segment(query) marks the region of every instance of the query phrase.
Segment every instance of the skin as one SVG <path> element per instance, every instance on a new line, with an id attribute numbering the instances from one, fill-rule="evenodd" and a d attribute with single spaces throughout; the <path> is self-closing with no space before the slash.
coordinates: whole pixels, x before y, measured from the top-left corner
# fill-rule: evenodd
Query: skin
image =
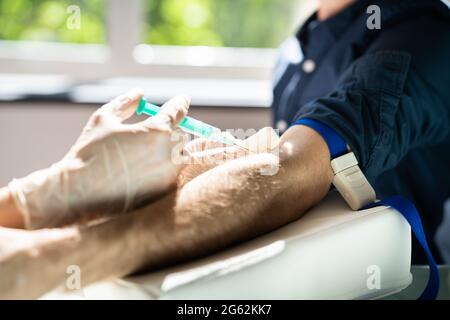
<path id="1" fill-rule="evenodd" d="M 22 216 L 15 206 L 7 188 L 0 189 L 0 232 L 0 298 L 6 299 L 23 298 L 35 298 L 64 283 L 68 277 L 67 266 L 78 265 L 82 271 L 82 286 L 104 279 L 123 276 L 141 270 L 150 270 L 209 254 L 233 244 L 270 231 L 299 218 L 310 208 L 320 201 L 328 192 L 333 176 L 330 164 L 330 155 L 326 144 L 319 134 L 306 126 L 294 126 L 287 130 L 279 142 L 280 158 L 269 152 L 248 155 L 220 164 L 187 165 L 181 170 L 177 187 L 160 200 L 138 210 L 101 222 L 88 225 L 30 231 L 17 230 L 11 228 L 23 228 L 24 222 Z M 317 18 L 321 20 L 329 18 L 353 2 L 355 0 L 321 0 Z M 261 175 L 261 169 L 280 165 L 275 175 Z M 226 154 L 226 150 L 216 149 L 216 154 Z"/>
<path id="2" fill-rule="evenodd" d="M 0 226 L 12 228 L 24 228 L 24 220 L 18 209 L 16 207 L 14 203 L 11 195 L 8 188 L 2 188 L 0 191 Z"/>
<path id="3" fill-rule="evenodd" d="M 357 0 L 319 0 L 319 5 L 317 13 L 317 16 L 319 20 L 325 20 L 333 16 L 341 11 L 356 1 Z"/>
<path id="4" fill-rule="evenodd" d="M 31 229 L 52 228 L 90 220 L 94 218 L 127 212 L 143 199 L 148 200 L 164 194 L 174 185 L 180 168 L 171 159 L 175 141 L 170 138 L 176 133 L 177 124 L 186 116 L 189 105 L 189 98 L 183 95 L 176 96 L 164 104 L 157 115 L 132 124 L 127 124 L 123 122 L 133 115 L 143 94 L 141 89 L 135 88 L 105 104 L 94 112 L 83 129 L 81 135 L 63 158 L 48 168 L 36 171 L 26 177 L 13 181 L 8 186 L 8 191 L 2 190 L 4 202 L 0 202 L 0 218 L 5 226 Z"/>
<path id="5" fill-rule="evenodd" d="M 253 154 L 218 165 L 188 165 L 181 171 L 178 188 L 155 203 L 134 212 L 94 225 L 32 231 L 14 231 L 22 234 L 14 233 L 9 229 L 0 230 L 0 298 L 35 298 L 63 283 L 67 278 L 66 270 L 69 265 L 78 265 L 82 271 L 82 285 L 112 277 L 120 277 L 139 270 L 151 270 L 215 252 L 237 242 L 249 239 L 300 218 L 304 212 L 323 198 L 329 189 L 333 177 L 329 162 L 329 151 L 323 139 L 313 130 L 303 126 L 296 126 L 286 131 L 280 142 L 280 160 L 272 153 Z M 261 175 L 260 169 L 280 165 L 276 175 Z M 13 243 L 19 237 L 23 240 Z"/>
<path id="6" fill-rule="evenodd" d="M 16 207 L 9 192 L 8 188 L 0 188 L 0 226 L 12 228 L 24 228 L 24 220 L 22 215 Z M 350 5 L 357 0 L 320 0 L 318 9 L 317 14 L 319 20 L 325 20 L 336 14 Z"/>

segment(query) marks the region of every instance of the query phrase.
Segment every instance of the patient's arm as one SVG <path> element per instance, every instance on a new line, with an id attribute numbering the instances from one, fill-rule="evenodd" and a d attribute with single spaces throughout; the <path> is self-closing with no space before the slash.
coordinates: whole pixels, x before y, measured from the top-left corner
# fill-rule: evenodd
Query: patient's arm
<path id="1" fill-rule="evenodd" d="M 36 297 L 62 283 L 68 276 L 66 272 L 68 265 L 80 266 L 82 285 L 113 276 L 122 276 L 141 269 L 151 269 L 210 253 L 236 242 L 244 240 L 274 229 L 298 218 L 310 207 L 319 201 L 328 191 L 333 176 L 329 164 L 329 153 L 325 143 L 319 135 L 307 127 L 297 126 L 288 130 L 282 138 L 280 168 L 277 174 L 270 176 L 260 174 L 260 169 L 279 164 L 274 154 L 258 154 L 230 161 L 201 174 L 176 191 L 150 206 L 99 224 L 81 228 L 76 227 L 53 230 L 33 231 L 33 237 L 41 243 L 35 250 L 23 250 L 0 263 L 0 297 Z"/>

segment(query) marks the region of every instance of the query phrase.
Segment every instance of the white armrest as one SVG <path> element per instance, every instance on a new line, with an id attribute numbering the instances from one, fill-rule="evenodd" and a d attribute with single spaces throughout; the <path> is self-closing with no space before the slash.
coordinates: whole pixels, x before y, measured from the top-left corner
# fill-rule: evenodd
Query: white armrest
<path id="1" fill-rule="evenodd" d="M 376 298 L 396 292 L 408 286 L 412 280 L 410 272 L 411 240 L 409 225 L 400 214 L 391 209 L 379 207 L 357 212 L 351 211 L 339 195 L 333 192 L 320 204 L 299 220 L 265 235 L 210 256 L 146 275 L 94 285 L 84 289 L 82 297 L 94 299 L 112 298 L 201 299 L 353 299 Z M 61 298 L 61 295 L 49 294 L 48 298 Z M 374 288 L 377 284 L 376 276 L 379 276 L 379 288 Z"/>

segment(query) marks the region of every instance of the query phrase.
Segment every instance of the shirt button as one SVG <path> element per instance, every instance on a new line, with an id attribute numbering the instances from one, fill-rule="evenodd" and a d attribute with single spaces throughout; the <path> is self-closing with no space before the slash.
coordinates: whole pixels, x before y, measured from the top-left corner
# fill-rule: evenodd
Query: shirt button
<path id="1" fill-rule="evenodd" d="M 313 60 L 309 59 L 308 59 L 303 62 L 302 67 L 303 71 L 308 74 L 314 72 L 316 68 L 316 64 Z"/>
<path id="2" fill-rule="evenodd" d="M 284 120 L 279 120 L 276 124 L 277 129 L 281 132 L 284 132 L 287 128 L 287 122 Z"/>

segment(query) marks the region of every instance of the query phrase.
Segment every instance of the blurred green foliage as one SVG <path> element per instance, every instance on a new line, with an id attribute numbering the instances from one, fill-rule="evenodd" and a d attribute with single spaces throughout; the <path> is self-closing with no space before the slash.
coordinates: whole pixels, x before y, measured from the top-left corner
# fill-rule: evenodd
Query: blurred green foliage
<path id="1" fill-rule="evenodd" d="M 0 39 L 9 40 L 52 41 L 83 43 L 101 43 L 105 42 L 104 17 L 104 0 L 59 0 L 55 1 L 35 0 L 0 0 Z M 81 24 L 79 29 L 71 29 L 67 27 L 68 18 L 73 14 L 67 10 L 71 5 L 75 5 L 79 7 L 81 12 Z"/>
<path id="2" fill-rule="evenodd" d="M 295 16 L 295 6 L 300 0 L 146 0 L 146 18 L 147 24 L 145 41 L 148 43 L 166 45 L 194 45 L 240 47 L 277 47 L 281 42 L 291 31 L 292 23 Z"/>
<path id="3" fill-rule="evenodd" d="M 291 32 L 292 19 L 295 13 L 294 6 L 300 0 L 141 0 L 144 2 L 145 30 L 143 41 L 147 43 L 165 45 L 194 45 L 240 47 L 277 47 L 282 40 Z M 0 0 L 0 39 L 13 40 L 52 41 L 82 43 L 104 43 L 106 38 L 106 30 L 104 26 L 106 0 Z M 81 14 L 81 27 L 77 29 L 71 29 L 67 27 L 67 21 L 71 14 L 67 8 L 72 5 L 80 6 Z"/>

